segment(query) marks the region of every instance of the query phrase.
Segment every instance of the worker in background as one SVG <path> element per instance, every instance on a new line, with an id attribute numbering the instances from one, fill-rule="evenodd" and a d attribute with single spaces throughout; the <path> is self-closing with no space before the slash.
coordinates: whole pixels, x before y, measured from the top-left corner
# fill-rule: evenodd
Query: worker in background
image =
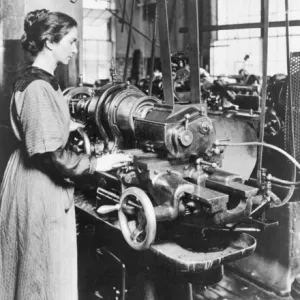
<path id="1" fill-rule="evenodd" d="M 77 300 L 77 251 L 74 201 L 73 197 L 74 185 L 72 180 L 86 174 L 110 170 L 127 163 L 132 159 L 124 154 L 111 154 L 98 158 L 68 150 L 67 143 L 71 131 L 83 126 L 70 121 L 69 109 L 56 79 L 53 75 L 58 63 L 67 65 L 73 55 L 77 53 L 76 43 L 77 39 L 77 22 L 71 17 L 65 14 L 42 9 L 28 13 L 24 22 L 24 33 L 22 39 L 22 47 L 34 56 L 34 62 L 15 81 L 11 103 L 10 115 L 13 132 L 19 144 L 11 156 L 6 169 L 0 192 L 0 300 Z"/>

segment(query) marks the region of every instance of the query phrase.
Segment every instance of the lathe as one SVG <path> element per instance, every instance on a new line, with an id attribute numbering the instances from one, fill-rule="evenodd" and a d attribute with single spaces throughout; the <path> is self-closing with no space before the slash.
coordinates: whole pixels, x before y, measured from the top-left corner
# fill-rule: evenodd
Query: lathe
<path id="1" fill-rule="evenodd" d="M 78 150 L 82 143 L 84 152 L 94 155 L 105 155 L 109 153 L 122 152 L 131 154 L 134 159 L 132 164 L 123 166 L 109 173 L 104 172 L 97 175 L 95 188 L 97 195 L 91 212 L 111 226 L 119 228 L 128 244 L 136 250 L 150 250 L 162 254 L 166 260 L 173 259 L 175 265 L 179 263 L 184 272 L 196 274 L 222 267 L 223 264 L 249 255 L 254 251 L 256 244 L 255 239 L 247 233 L 263 230 L 268 227 L 277 225 L 276 221 L 267 220 L 264 215 L 269 207 L 280 205 L 281 201 L 271 190 L 271 179 L 263 168 L 261 174 L 261 184 L 256 186 L 245 184 L 245 176 L 229 172 L 221 166 L 226 159 L 226 148 L 221 140 L 216 139 L 216 127 L 228 138 L 228 134 L 235 135 L 242 131 L 245 138 L 254 140 L 257 115 L 232 117 L 227 120 L 219 115 L 208 117 L 205 105 L 200 103 L 188 105 L 168 105 L 153 96 L 148 96 L 133 86 L 119 82 L 112 82 L 101 88 L 76 87 L 65 92 L 65 96 L 68 100 L 72 117 L 78 121 L 85 123 L 85 129 L 79 131 L 73 140 L 72 146 Z M 248 169 L 249 160 L 255 163 L 256 147 L 251 145 L 247 150 L 244 170 Z M 220 270 L 207 285 L 220 280 L 222 272 Z M 250 119 L 253 126 L 248 125 Z M 235 157 L 231 157 L 232 165 Z M 170 258 L 170 248 L 173 253 Z"/>
<path id="2" fill-rule="evenodd" d="M 76 87 L 68 89 L 64 93 L 69 105 L 72 118 L 85 124 L 84 130 L 80 129 L 70 143 L 73 148 L 91 155 L 104 156 L 108 153 L 123 152 L 133 156 L 133 162 L 117 168 L 113 171 L 97 174 L 93 188 L 96 196 L 90 204 L 77 204 L 99 219 L 109 227 L 119 230 L 130 247 L 136 250 L 146 250 L 158 257 L 159 263 L 173 267 L 176 272 L 194 276 L 194 280 L 204 285 L 209 285 L 219 281 L 222 277 L 224 264 L 234 261 L 252 254 L 256 246 L 256 240 L 248 233 L 260 231 L 278 225 L 277 221 L 268 220 L 265 215 L 266 209 L 284 204 L 272 190 L 272 183 L 277 180 L 261 168 L 256 182 L 247 183 L 256 163 L 257 147 L 264 144 L 257 141 L 260 118 L 259 109 L 224 114 L 222 111 L 211 111 L 208 116 L 207 104 L 201 100 L 199 76 L 199 51 L 197 26 L 192 25 L 197 17 L 196 1 L 189 1 L 189 11 L 191 16 L 190 37 L 191 91 L 189 104 L 175 104 L 171 71 L 169 43 L 161 47 L 161 57 L 163 72 L 164 100 L 146 94 L 134 86 L 117 80 L 116 71 L 113 66 L 111 70 L 112 82 L 100 88 Z M 164 34 L 168 32 L 166 1 L 157 1 L 159 14 L 160 44 L 165 44 Z M 281 152 L 299 168 L 298 162 L 282 150 Z M 263 145 L 270 148 L 279 150 L 273 145 Z M 240 147 L 237 151 L 227 145 Z"/>

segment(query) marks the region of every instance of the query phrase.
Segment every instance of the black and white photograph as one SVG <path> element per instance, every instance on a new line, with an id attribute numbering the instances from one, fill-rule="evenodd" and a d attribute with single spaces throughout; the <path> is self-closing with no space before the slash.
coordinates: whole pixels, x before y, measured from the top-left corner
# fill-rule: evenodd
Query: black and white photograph
<path id="1" fill-rule="evenodd" d="M 300 300 L 300 0 L 0 0 L 0 300 Z"/>

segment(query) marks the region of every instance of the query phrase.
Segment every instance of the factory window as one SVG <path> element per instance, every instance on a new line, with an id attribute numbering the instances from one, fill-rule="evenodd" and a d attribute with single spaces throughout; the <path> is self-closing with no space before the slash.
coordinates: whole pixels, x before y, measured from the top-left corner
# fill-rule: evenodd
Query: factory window
<path id="1" fill-rule="evenodd" d="M 217 13 L 217 24 L 220 25 L 234 24 L 249 23 L 260 22 L 260 0 L 218 0 Z M 236 29 L 234 30 L 220 30 L 218 33 L 218 39 L 235 39 L 256 37 L 260 36 L 260 29 L 244 29 L 240 30 Z"/>
<path id="2" fill-rule="evenodd" d="M 287 73 L 286 58 L 286 46 L 285 27 L 276 27 L 272 28 L 269 28 L 269 37 L 268 70 L 270 75 L 277 73 Z M 269 21 L 272 22 L 281 21 L 285 21 L 285 0 L 269 0 Z M 296 26 L 292 26 L 289 28 L 290 46 L 290 51 L 293 52 L 300 51 L 300 27 Z M 300 12 L 300 0 L 289 0 L 289 20 L 299 20 Z"/>
<path id="3" fill-rule="evenodd" d="M 285 19 L 285 0 L 269 0 L 269 20 L 270 22 L 275 21 L 284 21 Z M 289 0 L 289 19 L 292 20 L 299 20 L 300 8 L 300 1 L 298 0 Z"/>
<path id="4" fill-rule="evenodd" d="M 110 78 L 110 73 L 111 60 L 114 55 L 114 44 L 112 36 L 111 21 L 111 14 L 106 9 L 111 7 L 113 2 L 103 1 L 95 2 L 93 7 L 87 5 L 92 3 L 85 1 L 83 11 L 83 79 L 84 83 L 93 84 L 97 80 L 106 79 Z"/>
<path id="5" fill-rule="evenodd" d="M 237 75 L 240 69 L 245 69 L 249 72 L 255 74 L 260 74 L 261 72 L 262 61 L 261 44 L 261 38 L 236 38 L 234 39 L 222 40 L 218 40 L 214 42 L 211 48 L 211 74 L 215 76 L 222 75 Z"/>
<path id="6" fill-rule="evenodd" d="M 257 28 L 250 28 L 246 24 L 244 29 L 220 30 L 217 33 L 217 39 L 211 43 L 211 59 L 210 63 L 212 75 L 221 75 L 219 74 L 236 75 L 241 68 L 245 68 L 251 73 L 258 74 L 262 74 L 262 47 L 261 30 Z M 253 23 L 257 23 L 261 22 L 261 0 L 218 0 L 217 5 L 217 24 L 220 25 Z M 272 76 L 276 73 L 286 73 L 286 52 L 285 31 L 285 27 L 273 27 L 269 29 L 268 74 Z M 285 21 L 285 0 L 269 0 L 269 22 Z M 300 28 L 290 26 L 290 48 L 291 52 L 300 51 Z M 289 20 L 299 20 L 300 10 L 300 0 L 289 0 Z"/>

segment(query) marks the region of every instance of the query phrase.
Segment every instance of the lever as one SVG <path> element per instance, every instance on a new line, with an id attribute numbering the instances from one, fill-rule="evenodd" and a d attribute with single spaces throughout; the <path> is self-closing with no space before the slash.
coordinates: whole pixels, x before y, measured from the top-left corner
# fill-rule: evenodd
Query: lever
<path id="1" fill-rule="evenodd" d="M 120 204 L 115 204 L 117 205 L 104 205 L 100 206 L 97 210 L 97 214 L 98 213 L 102 215 L 107 214 L 111 212 L 116 211 L 120 209 Z"/>
<path id="2" fill-rule="evenodd" d="M 78 77 L 79 80 L 78 85 L 80 87 L 84 86 L 83 85 L 83 76 L 81 73 Z"/>
<path id="3" fill-rule="evenodd" d="M 186 114 L 184 115 L 185 119 L 185 130 L 189 129 L 188 128 L 189 122 L 190 116 L 191 118 L 190 114 Z"/>

